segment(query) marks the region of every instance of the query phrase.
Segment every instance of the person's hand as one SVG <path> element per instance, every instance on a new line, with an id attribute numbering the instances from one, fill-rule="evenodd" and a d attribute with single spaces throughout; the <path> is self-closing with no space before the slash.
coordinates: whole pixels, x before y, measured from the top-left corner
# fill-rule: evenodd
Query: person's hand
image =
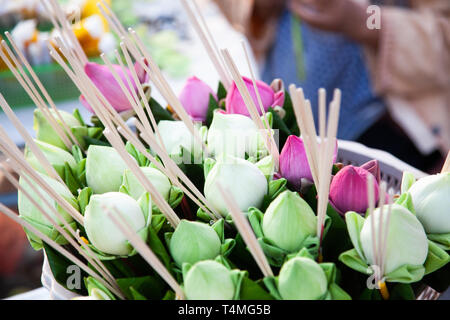
<path id="1" fill-rule="evenodd" d="M 323 30 L 342 33 L 356 41 L 376 46 L 378 41 L 378 30 L 369 30 L 366 24 L 368 16 L 366 12 L 367 7 L 352 0 L 290 0 L 289 3 L 290 10 L 302 20 L 312 26 Z"/>

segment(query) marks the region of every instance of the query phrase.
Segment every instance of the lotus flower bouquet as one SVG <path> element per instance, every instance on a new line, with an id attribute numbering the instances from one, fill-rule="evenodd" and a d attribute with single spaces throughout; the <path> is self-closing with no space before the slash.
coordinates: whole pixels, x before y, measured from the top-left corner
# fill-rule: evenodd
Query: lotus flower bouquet
<path id="1" fill-rule="evenodd" d="M 1 168 L 19 191 L 19 216 L 0 203 L 0 210 L 23 226 L 33 247 L 44 250 L 54 277 L 61 285 L 87 299 L 115 300 L 120 299 L 152 300 L 165 299 L 293 299 L 297 300 L 414 299 L 417 288 L 439 276 L 449 262 L 448 194 L 450 183 L 448 169 L 437 175 L 416 180 L 411 174 L 405 173 L 400 195 L 390 194 L 381 178 L 379 163 L 374 160 L 358 166 L 336 164 L 338 145 L 336 137 L 341 94 L 338 89 L 334 93 L 326 119 L 325 90 L 319 90 L 319 135 L 316 131 L 309 102 L 295 85 L 286 90 L 279 79 L 269 85 L 240 75 L 228 51 L 224 50 L 221 56 L 208 46 L 222 79 L 216 91 L 196 77 L 190 78 L 177 98 L 133 29 L 127 34 L 104 4 L 104 16 L 123 41 L 115 65 L 103 54 L 104 65 L 85 63 L 77 57 L 76 47 L 69 47 L 61 40 L 59 49 L 49 53 L 67 72 L 79 89 L 81 104 L 94 113 L 88 122 L 76 110 L 71 114 L 57 110 L 46 91 L 41 98 L 26 73 L 17 72 L 18 79 L 25 84 L 38 108 L 35 114 L 36 140 L 30 137 L 5 100 L 0 97 L 0 105 L 27 142 L 24 153 L 15 146 L 4 130 L 0 128 L 0 150 L 11 160 Z M 80 286 L 74 286 L 67 271 L 73 264 L 80 269 Z M 167 101 L 167 108 L 152 98 L 151 92 L 155 87 Z M 18 172 L 20 180 L 11 175 L 10 171 Z"/>

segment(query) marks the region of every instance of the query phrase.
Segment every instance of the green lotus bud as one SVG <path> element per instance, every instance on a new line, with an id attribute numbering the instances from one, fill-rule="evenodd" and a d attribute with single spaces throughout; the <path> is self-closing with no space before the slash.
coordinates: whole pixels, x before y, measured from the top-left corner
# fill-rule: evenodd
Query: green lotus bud
<path id="1" fill-rule="evenodd" d="M 416 216 L 422 224 L 426 232 L 432 234 L 450 233 L 450 172 L 427 176 L 420 179 L 412 185 L 409 191 L 411 195 L 414 206 Z"/>
<path id="2" fill-rule="evenodd" d="M 282 267 L 278 279 L 278 290 L 282 298 L 288 300 L 317 300 L 322 298 L 327 292 L 328 284 L 325 273 L 318 263 L 311 259 L 303 257 L 294 257 L 286 262 Z"/>
<path id="3" fill-rule="evenodd" d="M 184 289 L 186 296 L 189 300 L 232 300 L 235 292 L 235 286 L 231 275 L 231 271 L 229 270 L 223 265 L 218 262 L 210 260 L 198 262 L 191 267 L 184 278 Z"/>
<path id="4" fill-rule="evenodd" d="M 99 194 L 118 191 L 122 183 L 122 177 L 126 167 L 126 165 L 119 154 L 114 148 L 105 146 L 91 145 L 87 151 L 86 170 L 86 180 L 88 185 L 94 193 Z"/>
<path id="5" fill-rule="evenodd" d="M 53 128 L 46 118 L 38 108 L 34 112 L 34 131 L 35 129 L 37 139 L 55 146 L 65 150 L 67 150 L 67 148 L 63 141 L 59 136 L 59 135 Z M 61 117 L 69 128 L 83 126 L 74 116 L 67 112 L 60 110 L 58 110 Z M 59 125 L 60 125 L 62 130 L 64 130 L 64 127 L 56 114 L 53 110 L 49 110 Z"/>
<path id="6" fill-rule="evenodd" d="M 268 185 L 267 180 L 263 173 L 253 164 L 245 160 L 228 156 L 226 157 L 221 157 L 210 171 L 206 179 L 204 188 L 205 196 L 208 201 L 221 215 L 226 216 L 228 209 L 224 201 L 218 188 L 219 184 L 226 190 L 230 192 L 232 197 L 243 212 L 247 211 L 249 207 L 260 207 L 268 190 Z"/>
<path id="7" fill-rule="evenodd" d="M 76 162 L 73 156 L 68 152 L 62 149 L 41 141 L 35 140 L 36 144 L 43 153 L 45 157 L 56 170 L 61 177 L 62 175 L 62 169 L 67 162 L 73 170 L 76 166 Z M 44 174 L 47 174 L 47 172 L 41 164 L 37 157 L 34 154 L 27 146 L 25 149 L 25 158 L 27 161 L 35 170 Z"/>
<path id="8" fill-rule="evenodd" d="M 29 199 L 25 194 L 20 191 L 18 193 L 18 209 L 21 217 L 31 224 L 44 234 L 48 236 L 60 244 L 66 244 L 67 240 L 57 232 L 53 225 Z M 73 222 L 72 217 L 58 205 L 53 196 L 44 191 L 40 186 L 34 185 L 39 192 L 39 195 L 35 193 L 33 189 L 25 179 L 22 176 L 19 181 L 20 185 L 39 205 L 53 220 L 57 221 L 59 225 L 63 226 L 63 221 L 60 220 L 53 211 L 49 209 L 46 203 L 50 203 L 60 214 L 63 219 L 69 224 Z M 77 201 L 67 188 L 59 182 L 45 175 L 38 173 L 49 187 L 62 197 L 77 210 L 79 210 Z M 28 232 L 29 238 L 37 244 L 42 244 L 42 241 L 34 235 Z M 36 246 L 38 249 L 39 245 Z"/>
<path id="9" fill-rule="evenodd" d="M 265 237 L 274 243 L 278 247 L 291 252 L 298 251 L 302 246 L 302 244 L 307 237 L 316 235 L 317 218 L 308 204 L 297 194 L 297 193 L 286 190 L 282 193 L 269 205 L 263 218 L 262 229 Z"/>
<path id="10" fill-rule="evenodd" d="M 167 201 L 169 197 L 171 186 L 169 179 L 159 170 L 151 167 L 141 167 L 141 169 L 145 175 L 164 198 Z M 122 186 L 126 189 L 128 194 L 136 200 L 137 200 L 146 192 L 144 188 L 136 176 L 129 169 L 125 169 L 123 176 L 123 181 Z"/>
<path id="11" fill-rule="evenodd" d="M 90 199 L 88 206 L 86 207 L 84 225 L 88 239 L 95 248 L 107 254 L 123 256 L 128 255 L 132 252 L 133 248 L 129 243 L 126 237 L 113 221 L 109 215 L 116 213 L 110 209 L 116 208 L 118 213 L 125 219 L 133 230 L 138 233 L 146 227 L 151 217 L 147 217 L 136 200 L 125 194 L 117 192 L 112 192 L 99 195 L 93 195 Z"/>
<path id="12" fill-rule="evenodd" d="M 170 244 L 169 246 L 170 252 L 177 265 L 182 266 L 183 263 L 188 263 L 193 264 L 199 261 L 217 258 L 216 257 L 220 254 L 221 246 L 221 242 L 217 233 L 209 225 L 198 222 L 193 222 L 185 220 L 181 220 L 170 240 Z"/>
<path id="13" fill-rule="evenodd" d="M 408 210 L 402 206 L 397 204 L 392 204 L 391 213 L 388 226 L 387 218 L 388 206 L 385 206 L 383 212 L 382 227 L 383 233 L 388 229 L 387 239 L 385 265 L 385 275 L 404 265 L 423 265 L 426 259 L 428 252 L 428 241 L 424 229 L 418 219 Z M 374 221 L 375 239 L 379 239 L 380 225 L 380 207 L 373 212 L 373 219 L 370 216 L 366 218 L 360 233 L 360 238 L 362 249 L 368 263 L 372 265 L 375 264 L 374 257 L 372 235 L 372 219 Z"/>

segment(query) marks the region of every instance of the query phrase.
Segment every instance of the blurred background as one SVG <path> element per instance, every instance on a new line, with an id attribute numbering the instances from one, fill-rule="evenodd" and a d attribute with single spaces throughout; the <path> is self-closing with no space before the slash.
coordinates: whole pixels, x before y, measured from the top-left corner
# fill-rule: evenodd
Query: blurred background
<path id="1" fill-rule="evenodd" d="M 248 71 L 240 44 L 241 39 L 245 39 L 253 51 L 253 64 L 261 79 L 268 83 L 277 78 L 282 78 L 286 87 L 292 83 L 302 87 L 313 107 L 317 106 L 317 90 L 323 86 L 330 93 L 335 88 L 341 88 L 343 102 L 339 127 L 339 138 L 359 142 L 369 147 L 384 150 L 424 172 L 435 173 L 439 171 L 450 148 L 450 0 L 411 1 L 405 0 L 290 0 L 197 0 L 219 47 L 229 48 L 242 74 L 247 75 Z M 107 0 L 125 26 L 132 26 L 139 34 L 178 94 L 187 78 L 194 75 L 214 87 L 219 79 L 200 42 L 183 11 L 179 0 Z M 60 108 L 69 111 L 78 108 L 87 120 L 91 114 L 78 103 L 79 92 L 48 54 L 46 42 L 55 35 L 50 18 L 39 0 L 0 0 L 0 36 L 9 31 Z M 0 214 L 0 299 L 39 287 L 43 254 L 32 250 L 22 229 Z M 90 59 L 98 62 L 100 52 L 112 54 L 118 43 L 97 11 L 96 0 L 60 0 L 76 35 Z M 0 91 L 32 135 L 34 106 L 5 64 L 0 60 Z M 17 193 L 0 175 L 0 201 L 15 210 L 17 203 Z M 20 147 L 24 143 L 4 114 L 0 112 L 0 123 Z"/>

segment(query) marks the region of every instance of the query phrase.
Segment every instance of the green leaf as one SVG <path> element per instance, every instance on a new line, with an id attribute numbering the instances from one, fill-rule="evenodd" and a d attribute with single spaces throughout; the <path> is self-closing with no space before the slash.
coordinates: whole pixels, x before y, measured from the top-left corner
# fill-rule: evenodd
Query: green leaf
<path id="1" fill-rule="evenodd" d="M 362 260 L 358 253 L 355 249 L 352 249 L 345 252 L 344 252 L 339 256 L 339 260 L 350 268 L 355 270 L 364 274 L 371 274 L 369 267 L 366 262 Z"/>
<path id="2" fill-rule="evenodd" d="M 67 162 L 66 162 L 64 166 L 64 175 L 63 179 L 66 185 L 72 193 L 72 194 L 76 195 L 78 191 L 78 190 L 81 186 L 78 180 L 74 175 L 71 168 Z"/>
<path id="3" fill-rule="evenodd" d="M 240 299 L 243 300 L 273 300 L 274 298 L 265 290 L 261 287 L 261 285 L 245 276 L 241 284 L 240 293 Z"/>
<path id="4" fill-rule="evenodd" d="M 209 97 L 209 101 L 208 108 L 206 118 L 206 126 L 210 126 L 212 122 L 214 115 L 215 110 L 218 109 L 219 109 L 219 105 L 215 98 L 211 93 Z"/>
<path id="5" fill-rule="evenodd" d="M 85 187 L 85 188 L 81 190 L 78 196 L 78 203 L 80 208 L 80 212 L 84 215 L 86 207 L 89 203 L 90 198 L 93 193 L 92 189 L 88 187 Z"/>
<path id="6" fill-rule="evenodd" d="M 156 123 L 157 123 L 162 120 L 169 120 L 173 121 L 175 120 L 172 116 L 170 112 L 162 107 L 155 99 L 151 98 L 149 102 L 150 108 L 152 113 L 153 113 Z"/>
<path id="7" fill-rule="evenodd" d="M 78 108 L 75 108 L 73 112 L 73 116 L 79 121 L 82 126 L 86 126 L 86 125 L 83 118 L 82 119 L 81 113 L 80 113 Z"/>
<path id="8" fill-rule="evenodd" d="M 160 300 L 164 295 L 166 287 L 165 283 L 157 276 L 143 276 L 145 277 L 140 277 L 122 278 L 116 279 L 119 286 L 122 291 L 128 299 L 135 299 L 136 296 L 135 293 L 139 293 L 139 297 L 144 297 L 151 300 Z M 131 291 L 134 290 L 134 293 Z"/>
<path id="9" fill-rule="evenodd" d="M 425 274 L 429 274 L 439 269 L 444 266 L 448 263 L 450 262 L 450 258 L 449 254 L 433 242 L 429 240 L 428 243 L 429 244 L 428 249 L 428 253 L 427 258 L 424 265 L 425 269 Z"/>
<path id="10" fill-rule="evenodd" d="M 364 253 L 362 249 L 362 245 L 360 239 L 360 234 L 364 224 L 365 220 L 365 219 L 355 212 L 348 212 L 345 216 L 345 220 L 347 224 L 347 228 L 351 241 L 352 242 L 355 249 L 361 259 L 365 260 L 366 259 Z"/>
<path id="11" fill-rule="evenodd" d="M 148 241 L 149 246 L 158 258 L 163 262 L 165 266 L 169 269 L 171 263 L 171 259 L 164 245 L 158 236 L 156 231 L 151 227 L 149 229 L 149 233 L 147 243 Z"/>
<path id="12" fill-rule="evenodd" d="M 222 82 L 219 82 L 218 87 L 217 94 L 217 98 L 218 96 L 219 101 L 226 98 L 227 94 L 227 91 L 224 86 Z"/>

